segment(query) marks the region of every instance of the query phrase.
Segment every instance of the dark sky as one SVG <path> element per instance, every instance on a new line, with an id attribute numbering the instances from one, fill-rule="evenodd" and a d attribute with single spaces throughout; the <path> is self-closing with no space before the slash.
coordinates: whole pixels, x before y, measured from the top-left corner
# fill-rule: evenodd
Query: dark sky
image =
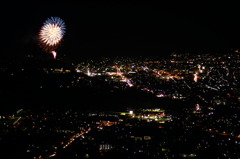
<path id="1" fill-rule="evenodd" d="M 50 16 L 59 16 L 65 21 L 67 30 L 62 45 L 59 49 L 60 54 L 65 54 L 70 57 L 78 57 L 100 55 L 136 55 L 140 54 L 145 55 L 167 55 L 170 51 L 184 50 L 188 51 L 195 50 L 226 50 L 232 48 L 240 48 L 240 12 L 237 4 L 233 4 L 220 2 L 216 3 L 183 3 L 171 1 L 167 4 L 144 2 L 130 2 L 118 1 L 101 3 L 87 2 L 75 3 L 69 0 L 64 3 L 59 2 L 55 3 L 51 2 L 45 3 L 41 1 L 24 2 L 22 1 L 18 3 L 9 2 L 3 5 L 0 12 L 1 20 L 2 41 L 0 50 L 1 56 L 23 56 L 30 53 L 35 54 L 42 51 L 37 44 L 37 34 L 43 22 Z"/>

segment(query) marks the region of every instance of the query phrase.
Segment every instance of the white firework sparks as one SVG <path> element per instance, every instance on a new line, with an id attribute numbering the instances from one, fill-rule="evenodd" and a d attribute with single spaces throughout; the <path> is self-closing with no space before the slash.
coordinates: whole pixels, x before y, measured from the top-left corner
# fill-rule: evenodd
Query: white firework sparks
<path id="1" fill-rule="evenodd" d="M 58 17 L 52 17 L 48 19 L 47 19 L 43 26 L 42 27 L 39 34 L 40 39 L 40 43 L 42 44 L 44 48 L 55 47 L 60 43 L 65 33 L 65 24 L 63 20 Z"/>

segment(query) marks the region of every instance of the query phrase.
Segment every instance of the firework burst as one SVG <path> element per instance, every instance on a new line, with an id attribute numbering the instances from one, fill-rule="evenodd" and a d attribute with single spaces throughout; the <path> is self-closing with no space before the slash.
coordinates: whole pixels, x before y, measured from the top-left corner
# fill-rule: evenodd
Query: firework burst
<path id="1" fill-rule="evenodd" d="M 46 51 L 52 51 L 56 49 L 62 40 L 65 33 L 65 24 L 63 20 L 61 18 L 57 17 L 49 17 L 44 23 L 44 24 L 41 29 L 39 35 L 40 46 Z"/>

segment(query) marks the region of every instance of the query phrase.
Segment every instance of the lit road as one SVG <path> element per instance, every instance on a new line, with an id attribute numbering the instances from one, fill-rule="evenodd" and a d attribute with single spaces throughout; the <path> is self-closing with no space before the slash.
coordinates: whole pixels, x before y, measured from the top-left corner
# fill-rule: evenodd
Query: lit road
<path id="1" fill-rule="evenodd" d="M 76 139 L 80 137 L 84 138 L 84 134 L 86 134 L 90 132 L 92 128 L 88 128 L 87 130 L 81 131 L 78 133 L 77 133 L 71 137 L 70 138 L 67 142 L 64 143 L 63 141 L 62 144 L 57 148 L 62 148 L 64 149 L 71 145 L 72 145 L 72 144 Z M 38 156 L 39 157 L 34 157 L 34 159 L 42 159 L 46 158 L 46 159 L 54 157 L 58 154 L 57 153 L 56 151 L 51 154 L 46 156 L 47 157 L 42 157 L 42 155 Z M 98 124 L 100 125 L 96 128 L 103 129 L 104 127 L 105 126 L 111 126 L 117 123 L 109 122 L 108 122 L 105 124 L 100 123 L 102 124 Z"/>

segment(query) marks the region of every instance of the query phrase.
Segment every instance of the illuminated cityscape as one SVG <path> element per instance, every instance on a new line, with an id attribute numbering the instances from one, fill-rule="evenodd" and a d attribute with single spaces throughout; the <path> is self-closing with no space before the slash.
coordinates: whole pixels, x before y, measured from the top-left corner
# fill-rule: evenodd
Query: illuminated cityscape
<path id="1" fill-rule="evenodd" d="M 0 73 L 0 158 L 7 159 L 136 159 L 181 159 L 185 158 L 206 159 L 240 159 L 240 36 L 239 5 L 222 1 L 214 2 L 186 2 L 180 1 L 167 3 L 146 1 L 125 1 L 121 0 L 107 1 L 69 1 L 29 1 L 5 2 L 0 10 L 1 22 Z"/>
<path id="2" fill-rule="evenodd" d="M 18 106 L 16 112 L 1 114 L 1 144 L 10 143 L 10 138 L 19 148 L 19 153 L 28 158 L 56 158 L 60 157 L 73 158 L 110 158 L 116 155 L 123 157 L 133 157 L 172 158 L 176 157 L 189 158 L 201 158 L 205 156 L 224 158 L 232 158 L 239 155 L 240 133 L 239 128 L 240 124 L 239 117 L 240 88 L 238 66 L 240 62 L 240 53 L 233 52 L 225 55 L 202 54 L 196 55 L 173 53 L 167 58 L 151 57 L 117 57 L 113 58 L 105 57 L 95 60 L 91 59 L 69 65 L 58 64 L 54 61 L 49 61 L 52 65 L 41 66 L 32 63 L 27 65 L 14 64 L 14 69 L 2 66 L 1 68 L 2 80 L 10 84 L 15 83 L 16 87 L 22 87 L 26 90 L 30 91 L 29 98 L 34 98 L 36 92 L 44 102 L 38 101 L 33 110 L 30 102 L 22 102 L 24 97 L 19 94 L 18 100 L 26 106 Z M 29 65 L 34 66 L 35 70 L 28 70 Z M 7 104 L 15 104 L 15 101 L 6 101 Z M 30 80 L 35 80 L 35 85 L 31 86 Z M 58 80 L 49 86 L 49 81 Z M 18 84 L 21 79 L 26 79 Z M 37 80 L 40 76 L 41 80 Z"/>

